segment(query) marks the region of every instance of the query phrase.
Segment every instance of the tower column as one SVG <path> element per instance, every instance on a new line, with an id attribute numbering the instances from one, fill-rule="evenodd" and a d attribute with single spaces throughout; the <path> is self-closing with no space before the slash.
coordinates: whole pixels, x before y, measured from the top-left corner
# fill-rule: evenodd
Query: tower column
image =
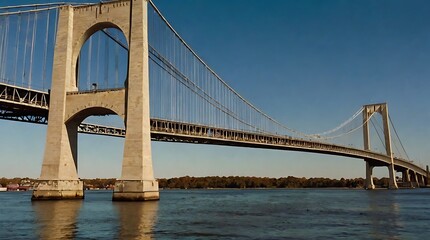
<path id="1" fill-rule="evenodd" d="M 402 174 L 403 174 L 403 181 L 407 183 L 407 187 L 413 187 L 412 184 L 410 176 L 409 169 L 405 169 L 407 170 L 404 170 Z"/>
<path id="2" fill-rule="evenodd" d="M 158 182 L 154 179 L 151 151 L 150 125 L 149 96 L 148 38 L 147 27 L 147 0 L 141 0 L 139 1 L 130 1 L 130 15 L 131 15 L 129 35 L 129 59 L 128 82 L 126 98 L 126 131 L 121 179 L 117 180 L 113 195 L 113 200 L 118 201 L 128 201 L 159 200 L 159 195 Z"/>
<path id="3" fill-rule="evenodd" d="M 388 188 L 391 189 L 398 189 L 398 185 L 397 185 L 395 172 L 394 168 L 394 164 L 389 164 L 391 165 L 387 166 L 389 173 L 389 184 Z"/>
<path id="4" fill-rule="evenodd" d="M 388 167 L 389 175 L 389 189 L 398 189 L 398 188 L 395 177 L 396 177 L 394 166 L 394 162 L 391 143 L 391 138 L 389 122 L 388 108 L 388 104 L 383 104 L 382 107 L 381 112 L 383 120 L 383 125 L 385 141 L 386 150 L 386 154 L 390 157 L 391 161 L 391 162 Z"/>
<path id="5" fill-rule="evenodd" d="M 372 173 L 373 175 L 373 170 L 374 166 L 371 166 L 367 160 L 366 162 L 366 178 L 365 189 L 370 190 L 375 189 L 375 186 L 373 182 L 373 178 Z"/>
<path id="6" fill-rule="evenodd" d="M 33 192 L 32 200 L 57 199 L 81 199 L 84 197 L 83 186 L 83 182 L 79 180 L 77 173 L 76 157 L 77 151 L 77 125 L 72 123 L 66 124 L 66 118 L 65 114 L 66 104 L 66 92 L 76 90 L 75 84 L 71 77 L 72 75 L 72 54 L 73 10 L 70 6 L 60 8 L 58 21 L 57 40 L 55 47 L 52 82 L 52 87 L 50 95 L 50 103 L 49 120 L 47 130 L 45 150 L 41 173 L 38 184 Z"/>
<path id="7" fill-rule="evenodd" d="M 363 130 L 364 146 L 364 150 L 368 150 L 370 149 L 370 145 L 369 128 L 368 122 L 371 113 L 369 112 L 367 107 L 365 107 L 363 111 Z M 369 162 L 368 159 L 365 159 L 366 165 L 366 176 L 365 189 L 370 190 L 375 189 L 375 187 L 373 181 L 373 175 L 372 177 L 374 165 L 373 167 Z"/>
<path id="8" fill-rule="evenodd" d="M 415 171 L 413 174 L 414 174 L 414 179 L 415 177 L 416 184 L 418 188 L 420 187 L 419 178 L 418 180 L 418 175 Z"/>

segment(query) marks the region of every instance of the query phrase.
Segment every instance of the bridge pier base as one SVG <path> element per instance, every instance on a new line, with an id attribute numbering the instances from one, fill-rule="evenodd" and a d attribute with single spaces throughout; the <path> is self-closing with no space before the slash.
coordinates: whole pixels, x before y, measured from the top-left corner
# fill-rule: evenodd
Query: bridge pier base
<path id="1" fill-rule="evenodd" d="M 391 189 L 398 189 L 398 186 L 396 180 L 396 176 L 394 168 L 394 164 L 390 164 L 388 167 L 389 175 L 389 184 L 388 188 Z"/>
<path id="2" fill-rule="evenodd" d="M 430 176 L 429 166 L 427 164 L 426 168 L 426 172 L 425 183 L 426 186 L 430 186 L 429 180 Z"/>
<path id="3" fill-rule="evenodd" d="M 419 188 L 420 186 L 419 179 L 418 178 L 418 174 L 415 172 L 413 172 L 414 176 L 413 174 L 414 178 L 414 179 L 416 183 L 416 187 Z"/>
<path id="4" fill-rule="evenodd" d="M 84 199 L 84 192 L 83 181 L 79 180 L 43 180 L 38 183 L 37 188 L 33 192 L 32 196 L 32 200 L 52 200 L 73 199 Z"/>
<path id="5" fill-rule="evenodd" d="M 155 200 L 159 200 L 159 193 L 158 182 L 155 180 L 117 180 L 114 191 L 112 199 L 114 201 L 142 201 Z"/>
<path id="6" fill-rule="evenodd" d="M 374 166 L 370 165 L 368 161 L 366 161 L 366 178 L 365 189 L 371 190 L 376 188 L 373 182 L 373 178 L 372 173 L 373 175 L 373 170 Z"/>
<path id="7" fill-rule="evenodd" d="M 409 169 L 407 169 L 403 171 L 402 174 L 402 178 L 403 182 L 407 184 L 406 186 L 403 187 L 408 187 L 413 188 L 413 184 L 412 184 L 410 176 Z"/>

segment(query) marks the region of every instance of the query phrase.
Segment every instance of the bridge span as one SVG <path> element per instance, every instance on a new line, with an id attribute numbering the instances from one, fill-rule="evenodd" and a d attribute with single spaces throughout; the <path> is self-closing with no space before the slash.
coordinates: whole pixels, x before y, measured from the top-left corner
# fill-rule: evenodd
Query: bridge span
<path id="1" fill-rule="evenodd" d="M 151 140 L 158 141 L 200 144 L 206 144 L 230 146 L 282 150 L 306 152 L 323 154 L 347 157 L 364 160 L 370 162 L 371 166 L 388 166 L 392 163 L 390 156 L 372 151 L 315 141 L 286 136 L 233 130 L 214 127 L 183 122 L 178 122 L 160 119 L 150 118 Z M 33 123 L 48 124 L 49 100 L 49 93 L 0 83 L 0 119 L 10 120 Z M 402 173 L 405 180 L 409 180 L 409 186 L 423 186 L 427 185 L 429 174 L 428 169 L 424 169 L 410 161 L 402 158 L 393 157 L 395 170 Z M 126 129 L 82 122 L 76 130 L 81 133 L 119 137 L 125 137 L 126 133 Z M 86 91 L 78 94 L 92 95 L 98 91 Z M 411 182 L 411 177 L 414 182 L 416 183 Z M 409 174 L 409 178 L 405 177 Z"/>

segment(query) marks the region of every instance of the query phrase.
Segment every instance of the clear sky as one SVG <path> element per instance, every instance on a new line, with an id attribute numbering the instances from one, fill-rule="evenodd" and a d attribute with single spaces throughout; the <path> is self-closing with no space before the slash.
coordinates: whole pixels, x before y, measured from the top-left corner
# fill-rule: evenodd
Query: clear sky
<path id="1" fill-rule="evenodd" d="M 429 95 L 430 89 L 430 24 L 430 1 L 362 0 L 349 1 L 225 0 L 183 0 L 179 1 L 155 0 L 155 4 L 177 31 L 202 58 L 229 84 L 243 96 L 271 116 L 290 127 L 305 132 L 319 132 L 334 127 L 350 116 L 363 105 L 372 103 L 385 102 L 389 104 L 390 114 L 409 156 L 418 163 L 430 165 L 429 123 L 430 117 Z M 279 177 L 283 176 L 344 178 L 362 177 L 366 174 L 363 160 L 295 152 L 186 144 L 177 144 L 153 142 L 152 147 L 155 177 L 227 175 Z M 0 121 L 0 176 L 10 177 L 19 176 L 39 177 L 42 162 L 45 139 L 46 126 L 5 121 Z M 79 175 L 83 178 L 108 177 L 120 177 L 124 139 L 110 137 L 79 135 Z M 386 168 L 376 168 L 376 176 L 388 176 Z M 1 5 L 15 5 L 17 1 L 1 1 Z M 21 1 L 25 3 L 38 1 Z"/>

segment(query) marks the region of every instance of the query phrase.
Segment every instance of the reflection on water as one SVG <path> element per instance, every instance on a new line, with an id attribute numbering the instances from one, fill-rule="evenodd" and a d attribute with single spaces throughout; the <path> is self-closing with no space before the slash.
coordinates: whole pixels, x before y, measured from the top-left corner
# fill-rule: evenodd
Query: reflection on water
<path id="1" fill-rule="evenodd" d="M 158 205 L 158 201 L 149 201 L 147 202 L 114 202 L 114 205 L 117 210 L 119 214 L 120 227 L 118 235 L 119 235 L 119 239 L 153 239 L 153 230 L 157 217 Z"/>
<path id="2" fill-rule="evenodd" d="M 85 200 L 63 201 L 38 201 L 32 202 L 32 206 L 35 213 L 35 220 L 38 239 L 79 239 L 83 238 L 102 239 L 108 238 L 129 239 L 152 239 L 154 226 L 157 219 L 158 201 L 142 202 L 111 202 L 110 198 L 105 198 L 105 193 L 89 195 Z"/>
<path id="3" fill-rule="evenodd" d="M 79 200 L 69 201 L 65 200 L 63 201 L 38 201 L 32 202 L 32 206 L 34 211 L 36 215 L 36 222 L 38 226 L 38 233 L 39 239 L 58 239 L 62 238 L 71 239 L 75 238 L 76 233 L 77 229 L 77 216 L 83 202 Z"/>
<path id="4" fill-rule="evenodd" d="M 372 228 L 371 232 L 371 236 L 376 239 L 400 239 L 399 229 L 401 229 L 401 225 L 399 222 L 399 217 L 400 211 L 396 195 L 384 190 L 379 190 L 377 191 L 372 191 L 366 192 L 368 195 L 368 204 L 369 209 L 368 213 L 370 224 Z"/>
<path id="5" fill-rule="evenodd" d="M 430 218 L 430 189 L 420 189 L 391 191 L 385 190 L 372 191 L 356 190 L 306 189 L 280 190 L 164 190 L 159 202 L 111 202 L 112 191 L 88 191 L 84 201 L 62 201 L 30 202 L 31 193 L 19 192 L 0 193 L 0 239 L 177 239 L 339 239 L 428 239 Z"/>

